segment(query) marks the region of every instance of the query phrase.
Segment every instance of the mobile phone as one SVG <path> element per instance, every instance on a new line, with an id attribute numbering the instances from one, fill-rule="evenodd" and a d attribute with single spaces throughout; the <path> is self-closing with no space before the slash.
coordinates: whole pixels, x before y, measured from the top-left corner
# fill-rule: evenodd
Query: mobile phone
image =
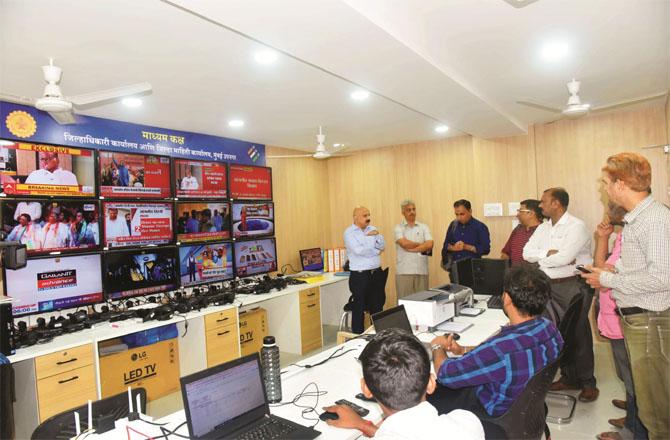
<path id="1" fill-rule="evenodd" d="M 588 269 L 583 266 L 585 265 L 579 264 L 581 265 L 577 265 L 576 268 L 578 270 L 586 274 L 591 273 L 593 272 Z"/>
<path id="2" fill-rule="evenodd" d="M 335 403 L 339 405 L 344 405 L 348 406 L 354 410 L 358 415 L 362 417 L 366 416 L 369 412 L 369 410 L 353 403 L 345 399 L 341 399 L 335 402 Z"/>
<path id="3" fill-rule="evenodd" d="M 367 397 L 362 393 L 358 393 L 355 397 L 358 399 L 368 402 L 376 402 L 376 399 L 373 397 L 369 398 Z"/>

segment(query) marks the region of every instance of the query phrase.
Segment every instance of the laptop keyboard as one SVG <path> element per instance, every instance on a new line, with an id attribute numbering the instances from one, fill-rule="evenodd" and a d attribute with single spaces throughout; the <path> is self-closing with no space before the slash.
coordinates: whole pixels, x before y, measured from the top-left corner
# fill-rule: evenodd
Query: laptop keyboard
<path id="1" fill-rule="evenodd" d="M 295 430 L 294 426 L 285 423 L 280 420 L 270 418 L 265 420 L 259 425 L 237 437 L 240 440 L 260 440 L 281 438 L 287 434 Z"/>
<path id="2" fill-rule="evenodd" d="M 490 297 L 487 302 L 487 307 L 491 309 L 502 309 L 502 296 L 500 295 L 495 295 Z"/>

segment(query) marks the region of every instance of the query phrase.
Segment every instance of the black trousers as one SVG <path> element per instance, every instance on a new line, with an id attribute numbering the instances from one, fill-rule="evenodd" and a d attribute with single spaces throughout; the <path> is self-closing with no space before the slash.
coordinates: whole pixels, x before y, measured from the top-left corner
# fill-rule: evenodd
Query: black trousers
<path id="1" fill-rule="evenodd" d="M 377 287 L 374 282 L 375 273 L 380 271 L 379 269 L 358 272 L 351 270 L 349 280 L 349 288 L 352 294 L 354 300 L 352 306 L 352 332 L 360 334 L 364 331 L 364 313 L 366 310 L 373 314 L 383 310 L 383 302 L 379 305 Z"/>
<path id="2" fill-rule="evenodd" d="M 469 410 L 479 417 L 490 417 L 485 410 L 476 396 L 475 391 L 475 387 L 469 387 L 454 389 L 446 387 L 438 383 L 434 392 L 427 396 L 427 401 L 435 407 L 440 415 L 445 414 L 457 409 Z"/>

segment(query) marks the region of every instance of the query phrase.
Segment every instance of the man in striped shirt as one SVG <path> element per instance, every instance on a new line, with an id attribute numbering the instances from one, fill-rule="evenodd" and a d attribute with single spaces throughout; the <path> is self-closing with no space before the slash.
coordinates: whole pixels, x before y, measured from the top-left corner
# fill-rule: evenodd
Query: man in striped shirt
<path id="1" fill-rule="evenodd" d="M 525 263 L 523 256 L 523 251 L 524 247 L 544 218 L 540 206 L 540 200 L 528 199 L 521 202 L 516 215 L 519 224 L 512 232 L 507 242 L 501 252 L 501 258 L 510 260 L 511 266 L 514 266 Z"/>
<path id="2" fill-rule="evenodd" d="M 563 346 L 562 338 L 554 323 L 540 316 L 550 297 L 551 288 L 549 279 L 543 272 L 530 266 L 521 265 L 512 269 L 506 277 L 503 295 L 503 310 L 509 318 L 510 324 L 502 328 L 499 333 L 476 347 L 461 346 L 450 337 L 439 336 L 433 340 L 433 359 L 439 385 L 436 390 L 428 399 L 438 410 L 440 414 L 459 408 L 471 411 L 481 416 L 499 416 L 505 413 L 519 396 L 530 379 L 545 366 L 557 359 Z M 447 352 L 462 356 L 457 358 L 447 358 Z"/>

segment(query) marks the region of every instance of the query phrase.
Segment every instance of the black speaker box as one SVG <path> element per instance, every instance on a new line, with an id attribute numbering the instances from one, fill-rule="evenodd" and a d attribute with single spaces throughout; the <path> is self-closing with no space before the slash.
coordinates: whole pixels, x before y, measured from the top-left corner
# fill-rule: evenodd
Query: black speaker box
<path id="1" fill-rule="evenodd" d="M 0 352 L 6 356 L 10 356 L 15 352 L 13 344 L 13 322 L 12 307 L 10 301 L 5 303 L 0 304 Z"/>

